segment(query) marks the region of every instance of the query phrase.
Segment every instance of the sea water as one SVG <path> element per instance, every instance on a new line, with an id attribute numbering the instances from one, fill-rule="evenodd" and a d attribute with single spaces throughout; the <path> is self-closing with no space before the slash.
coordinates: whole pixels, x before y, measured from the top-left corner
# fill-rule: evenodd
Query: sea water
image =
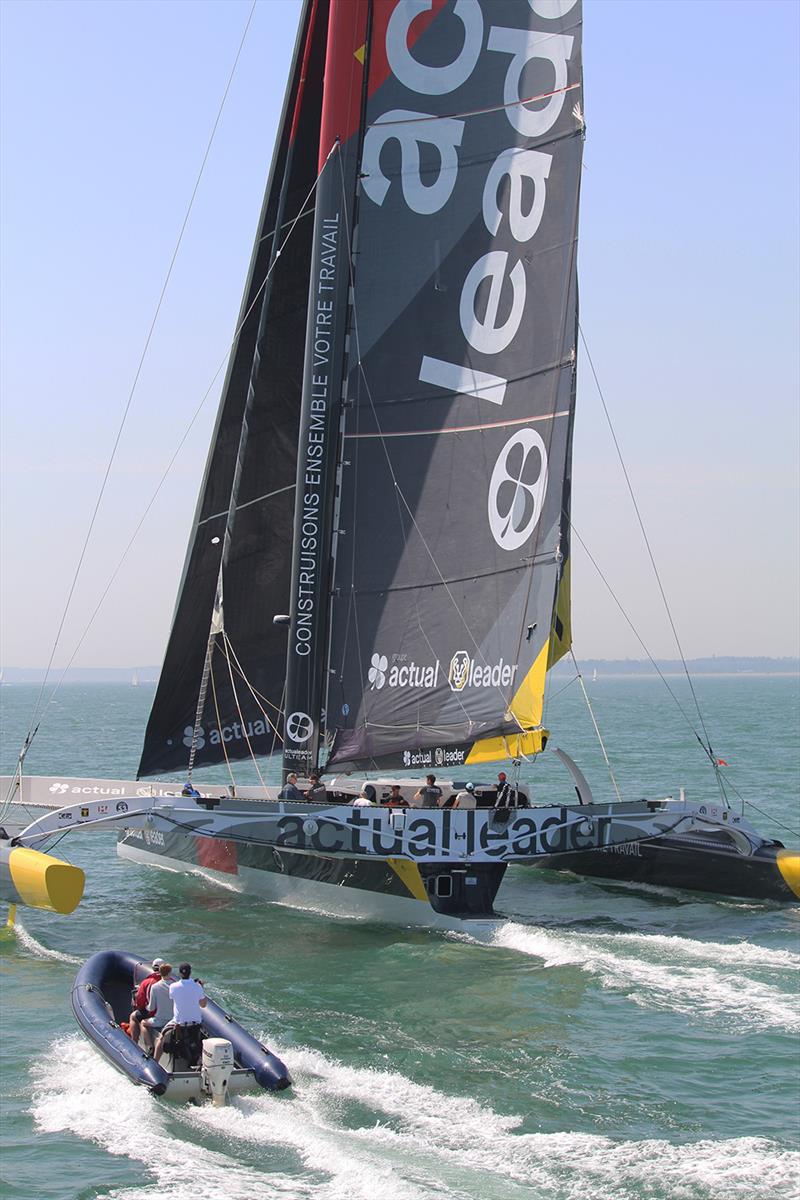
<path id="1" fill-rule="evenodd" d="M 64 840 L 56 851 L 86 869 L 88 886 L 81 907 L 69 918 L 20 909 L 17 930 L 1 942 L 2 1195 L 77 1200 L 211 1199 L 340 1200 L 752 1200 L 798 1196 L 798 1072 L 800 907 L 742 901 L 510 868 L 497 900 L 508 921 L 485 939 L 341 921 L 248 897 L 210 880 L 119 861 L 113 835 L 97 833 Z M 296 1084 L 290 1093 L 242 1097 L 226 1109 L 169 1106 L 118 1075 L 76 1031 L 68 996 L 77 965 L 105 946 L 192 962 L 207 988 L 286 1061 Z M 798 779 L 798 679 L 742 677 L 699 679 L 694 683 L 712 743 L 737 791 L 759 806 L 748 814 L 762 832 L 799 846 Z M 698 719 L 690 692 L 672 679 L 681 712 L 657 679 L 600 678 L 587 686 L 623 796 L 718 796 L 713 774 L 691 729 Z M 153 688 L 67 684 L 50 707 L 26 764 L 31 773 L 132 777 Z M 554 680 L 547 714 L 553 740 L 577 758 L 600 800 L 615 794 L 576 684 Z M 1 688 L 3 772 L 11 770 L 38 689 L 15 684 Z M 571 799 L 571 782 L 556 759 L 546 754 L 522 771 L 536 801 Z"/>

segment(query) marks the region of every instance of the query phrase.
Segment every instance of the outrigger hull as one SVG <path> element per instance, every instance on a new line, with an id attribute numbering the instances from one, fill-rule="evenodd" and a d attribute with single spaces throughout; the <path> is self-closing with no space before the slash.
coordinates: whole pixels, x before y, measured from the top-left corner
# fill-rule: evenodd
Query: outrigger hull
<path id="1" fill-rule="evenodd" d="M 536 867 L 569 872 L 592 878 L 607 879 L 690 890 L 740 898 L 796 903 L 800 897 L 800 854 L 785 849 L 780 842 L 767 843 L 748 855 L 743 855 L 733 846 L 725 844 L 724 835 L 715 841 L 709 833 L 688 833 L 662 837 L 646 842 L 609 847 L 595 851 L 537 858 L 529 864 Z"/>

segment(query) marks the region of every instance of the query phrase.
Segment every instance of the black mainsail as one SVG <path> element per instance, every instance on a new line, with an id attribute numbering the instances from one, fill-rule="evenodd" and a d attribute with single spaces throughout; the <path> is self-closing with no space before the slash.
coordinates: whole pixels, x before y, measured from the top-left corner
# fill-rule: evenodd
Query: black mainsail
<path id="1" fill-rule="evenodd" d="M 313 222 L 313 198 L 295 227 L 287 250 L 275 261 L 266 287 L 265 280 L 277 244 L 300 212 L 316 179 L 327 5 L 307 0 L 300 25 L 276 147 L 238 322 L 239 333 L 229 365 L 192 531 L 168 646 L 145 737 L 139 775 L 185 769 L 193 741 L 196 766 L 269 753 L 274 746 L 285 681 L 286 631 L 272 626 L 273 615 L 288 608 L 300 396 Z M 235 527 L 224 572 L 224 612 L 226 647 L 221 638 L 214 642 L 203 710 L 197 712 L 241 439 L 240 435 L 250 384 L 255 386 L 234 500 Z M 258 377 L 252 375 L 259 323 L 262 329 Z M 284 195 L 282 230 L 274 229 Z"/>
<path id="2" fill-rule="evenodd" d="M 419 767 L 469 764 L 534 753 L 543 746 L 542 707 L 546 669 L 569 643 L 567 540 L 571 440 L 574 408 L 577 313 L 576 250 L 582 145 L 580 4 L 569 0 L 489 0 L 455 5 L 415 0 L 404 4 L 376 3 L 363 153 L 336 554 L 327 725 L 336 730 L 329 765 Z"/>

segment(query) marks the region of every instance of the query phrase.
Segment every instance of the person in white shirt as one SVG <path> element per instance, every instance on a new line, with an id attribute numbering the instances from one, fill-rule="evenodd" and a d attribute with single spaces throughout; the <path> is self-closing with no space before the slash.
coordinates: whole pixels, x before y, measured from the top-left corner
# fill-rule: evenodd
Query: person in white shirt
<path id="1" fill-rule="evenodd" d="M 465 809 L 476 809 L 476 799 L 474 793 L 474 784 L 471 782 L 467 782 L 464 788 L 457 793 L 453 806 L 454 808 Z"/>
<path id="2" fill-rule="evenodd" d="M 202 1009 L 206 1007 L 207 1001 L 203 988 L 200 981 L 191 979 L 191 964 L 182 962 L 177 969 L 181 978 L 169 986 L 169 996 L 174 1009 L 174 1022 L 177 1027 L 202 1023 Z"/>

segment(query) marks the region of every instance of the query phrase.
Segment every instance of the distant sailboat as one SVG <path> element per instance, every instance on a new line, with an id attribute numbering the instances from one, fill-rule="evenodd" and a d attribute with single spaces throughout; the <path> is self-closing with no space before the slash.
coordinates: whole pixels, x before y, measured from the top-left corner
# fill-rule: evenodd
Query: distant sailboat
<path id="1" fill-rule="evenodd" d="M 597 681 L 598 675 L 598 674 L 596 667 L 593 671 L 591 682 L 595 683 Z"/>
<path id="2" fill-rule="evenodd" d="M 137 687 L 140 685 L 140 681 L 138 672 L 134 671 L 132 676 L 131 683 L 131 687 Z"/>

